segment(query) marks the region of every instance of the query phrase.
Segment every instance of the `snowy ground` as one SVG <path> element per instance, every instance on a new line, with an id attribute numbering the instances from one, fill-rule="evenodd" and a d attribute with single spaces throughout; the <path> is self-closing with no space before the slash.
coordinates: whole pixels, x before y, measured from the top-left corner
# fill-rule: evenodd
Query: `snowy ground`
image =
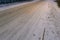
<path id="1" fill-rule="evenodd" d="M 39 2 L 33 3 L 23 7 L 22 8 L 18 7 L 11 9 L 0 12 L 1 13 L 0 16 L 0 40 L 60 40 L 60 11 L 58 7 L 57 7 L 55 2 L 48 2 L 44 1 L 46 2 Z"/>
<path id="2" fill-rule="evenodd" d="M 24 3 L 26 2 L 14 2 L 16 3 L 12 3 L 4 4 L 0 4 L 0 8 L 9 6 L 19 4 Z"/>
<path id="3" fill-rule="evenodd" d="M 36 2 L 34 1 L 30 1 L 32 2 L 28 2 L 16 3 L 7 4 L 3 5 L 0 5 L 0 11 L 1 11 L 12 8 L 19 6 L 27 5 L 28 4 Z"/>

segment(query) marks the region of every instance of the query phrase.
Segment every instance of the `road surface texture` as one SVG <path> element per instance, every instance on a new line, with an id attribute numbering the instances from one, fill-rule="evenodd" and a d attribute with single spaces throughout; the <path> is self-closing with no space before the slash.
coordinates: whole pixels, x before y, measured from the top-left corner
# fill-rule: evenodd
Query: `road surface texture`
<path id="1" fill-rule="evenodd" d="M 0 13 L 0 40 L 60 40 L 60 32 L 59 34 L 60 30 L 60 23 L 59 25 L 60 21 L 60 18 L 59 20 L 60 16 L 59 13 L 60 13 L 58 8 L 56 4 L 57 3 L 52 2 L 48 2 L 47 1 L 43 2 L 38 2 L 30 4 L 29 4 L 22 6 L 18 7 L 20 6 L 16 7 L 2 11 L 0 11 L 1 15 Z"/>

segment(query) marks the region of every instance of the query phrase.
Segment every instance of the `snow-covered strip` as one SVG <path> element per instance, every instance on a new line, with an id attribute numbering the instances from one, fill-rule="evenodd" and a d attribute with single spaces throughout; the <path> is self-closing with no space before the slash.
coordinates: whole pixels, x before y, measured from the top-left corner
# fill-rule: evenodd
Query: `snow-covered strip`
<path id="1" fill-rule="evenodd" d="M 0 8 L 0 12 L 1 11 L 12 8 L 25 5 L 36 2 L 34 1 L 30 2 L 28 2 L 22 3 L 17 3 L 15 6 L 15 4 L 3 7 Z"/>

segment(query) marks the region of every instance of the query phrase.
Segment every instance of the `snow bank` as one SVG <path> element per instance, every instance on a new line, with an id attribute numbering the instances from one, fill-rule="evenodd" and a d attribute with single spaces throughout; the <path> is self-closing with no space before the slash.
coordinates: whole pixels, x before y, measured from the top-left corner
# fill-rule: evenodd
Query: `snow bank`
<path id="1" fill-rule="evenodd" d="M 0 7 L 0 11 L 1 11 L 12 8 L 25 5 L 32 3 L 34 3 L 34 1 L 30 2 L 20 3 L 12 4 L 8 6 L 2 7 Z"/>

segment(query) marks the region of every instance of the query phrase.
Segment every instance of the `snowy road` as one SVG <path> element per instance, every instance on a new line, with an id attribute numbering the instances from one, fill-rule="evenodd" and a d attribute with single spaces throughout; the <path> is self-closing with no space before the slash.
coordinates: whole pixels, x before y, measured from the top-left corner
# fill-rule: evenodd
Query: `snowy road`
<path id="1" fill-rule="evenodd" d="M 54 12 L 52 12 L 53 6 L 52 7 L 53 4 L 49 2 L 37 2 L 39 3 L 35 3 L 27 5 L 23 7 L 18 7 L 11 9 L 6 10 L 1 12 L 0 13 L 3 13 L 1 14 L 0 15 L 0 40 L 59 40 L 59 36 L 58 38 L 57 36 L 54 23 L 53 19 L 53 15 L 50 15 Z"/>

